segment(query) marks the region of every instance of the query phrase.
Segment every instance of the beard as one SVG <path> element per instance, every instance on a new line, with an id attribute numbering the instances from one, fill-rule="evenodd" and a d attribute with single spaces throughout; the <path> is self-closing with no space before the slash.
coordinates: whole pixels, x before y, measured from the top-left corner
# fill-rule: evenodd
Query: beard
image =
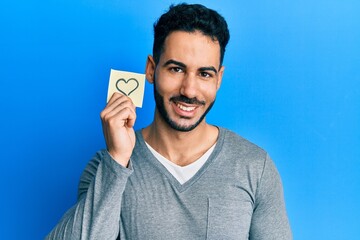
<path id="1" fill-rule="evenodd" d="M 157 91 L 156 86 L 156 81 L 154 81 L 154 96 L 157 110 L 164 121 L 173 129 L 177 131 L 184 132 L 188 132 L 196 128 L 203 120 L 207 114 L 211 109 L 216 101 L 211 102 L 209 106 L 200 118 L 194 124 L 190 125 L 181 125 L 172 120 L 169 115 L 165 108 L 165 104 L 163 96 Z M 191 104 L 205 105 L 205 101 L 199 101 L 198 99 L 194 98 L 187 98 L 186 96 L 180 95 L 178 96 L 172 97 L 171 96 L 170 101 L 177 102 L 182 102 L 186 103 Z M 190 118 L 182 117 L 185 119 L 189 119 Z M 155 75 L 154 78 L 155 80 Z"/>

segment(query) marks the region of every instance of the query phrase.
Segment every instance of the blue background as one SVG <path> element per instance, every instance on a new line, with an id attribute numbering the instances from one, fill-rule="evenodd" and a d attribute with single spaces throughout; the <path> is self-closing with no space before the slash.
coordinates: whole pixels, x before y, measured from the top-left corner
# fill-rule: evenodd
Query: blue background
<path id="1" fill-rule="evenodd" d="M 288 213 L 295 239 L 359 239 L 360 233 L 360 105 L 360 2 L 345 0 L 266 1 L 212 1 L 198 1 L 217 10 L 227 19 L 231 33 L 231 38 L 224 61 L 226 68 L 223 82 L 215 105 L 208 118 L 209 122 L 229 128 L 266 149 L 274 160 L 282 176 Z M 110 68 L 144 73 L 146 58 L 152 47 L 152 24 L 167 8 L 172 1 L 126 1 L 74 0 L 22 1 L 17 0 L 0 2 L 0 107 L 1 112 L 0 137 L 1 158 L 0 175 L 0 239 L 42 239 L 54 226 L 63 214 L 76 200 L 77 184 L 83 168 L 96 151 L 105 147 L 99 115 L 105 104 Z M 143 108 L 138 110 L 137 129 L 145 126 L 152 121 L 154 106 L 151 85 L 147 84 Z"/>

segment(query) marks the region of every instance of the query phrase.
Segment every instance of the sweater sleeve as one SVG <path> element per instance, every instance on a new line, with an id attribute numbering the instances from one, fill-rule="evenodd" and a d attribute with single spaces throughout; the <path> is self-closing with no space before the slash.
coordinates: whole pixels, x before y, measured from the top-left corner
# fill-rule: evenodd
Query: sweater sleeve
<path id="1" fill-rule="evenodd" d="M 111 158 L 107 151 L 99 151 L 89 163 L 85 169 L 80 179 L 77 203 L 65 213 L 61 220 L 49 234 L 46 238 L 48 240 L 57 239 L 116 239 L 119 233 L 119 226 L 122 195 L 128 178 L 131 174 L 133 170 L 123 167 Z"/>
<path id="2" fill-rule="evenodd" d="M 250 233 L 250 240 L 288 240 L 292 239 L 292 235 L 286 211 L 283 193 L 283 189 L 280 176 L 273 162 L 267 154 L 261 178 L 256 193 L 254 211 L 251 224 Z"/>

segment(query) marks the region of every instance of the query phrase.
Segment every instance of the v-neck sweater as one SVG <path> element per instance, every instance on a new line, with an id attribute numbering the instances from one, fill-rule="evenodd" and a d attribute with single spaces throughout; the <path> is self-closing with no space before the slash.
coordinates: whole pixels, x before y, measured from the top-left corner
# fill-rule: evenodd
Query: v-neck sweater
<path id="1" fill-rule="evenodd" d="M 284 202 L 282 186 L 279 174 L 273 162 L 265 151 L 236 134 L 224 128 L 219 128 L 219 135 L 217 143 L 212 153 L 204 164 L 193 177 L 181 185 L 174 177 L 154 156 L 147 147 L 140 131 L 136 131 L 136 144 L 131 159 L 131 169 L 123 167 L 113 160 L 106 150 L 99 151 L 86 167 L 80 180 L 78 201 L 76 205 L 65 214 L 63 218 L 49 235 L 47 239 L 62 239 L 67 236 L 71 239 L 127 239 L 251 239 L 270 239 L 285 240 L 292 239 Z"/>
<path id="2" fill-rule="evenodd" d="M 172 162 L 163 156 L 149 145 L 147 142 L 145 142 L 147 147 L 148 147 L 151 152 L 160 163 L 175 177 L 180 184 L 183 184 L 195 175 L 196 173 L 203 165 L 208 159 L 212 152 L 215 147 L 216 143 L 212 146 L 199 158 L 193 162 L 185 166 L 180 166 Z"/>

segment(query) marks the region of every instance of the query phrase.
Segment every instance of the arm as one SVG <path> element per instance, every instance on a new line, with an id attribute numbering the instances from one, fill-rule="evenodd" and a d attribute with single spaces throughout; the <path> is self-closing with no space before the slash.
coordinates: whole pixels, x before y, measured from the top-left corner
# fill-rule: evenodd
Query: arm
<path id="1" fill-rule="evenodd" d="M 82 175 L 79 185 L 79 192 L 77 204 L 67 211 L 61 220 L 46 238 L 47 239 L 116 239 L 119 232 L 119 224 L 121 208 L 121 198 L 128 178 L 131 174 L 132 170 L 123 167 L 114 161 L 106 151 L 102 151 L 97 153 L 95 157 L 89 162 Z"/>
<path id="2" fill-rule="evenodd" d="M 279 174 L 271 159 L 267 155 L 264 165 L 263 171 L 256 194 L 254 211 L 251 224 L 249 239 L 254 240 L 288 240 L 292 239 L 292 236 L 290 227 L 286 212 L 283 194 L 283 188 Z"/>
<path id="3" fill-rule="evenodd" d="M 130 157 L 135 145 L 135 135 L 133 127 L 136 118 L 135 107 L 130 98 L 121 94 L 115 93 L 111 98 L 105 108 L 101 113 L 102 127 L 107 146 L 108 151 L 100 152 L 96 156 L 89 164 L 82 175 L 79 187 L 79 195 L 77 204 L 67 211 L 59 223 L 47 237 L 47 239 L 115 239 L 119 231 L 119 225 L 122 195 L 128 178 L 131 173 L 130 169 L 126 168 L 129 164 Z"/>

